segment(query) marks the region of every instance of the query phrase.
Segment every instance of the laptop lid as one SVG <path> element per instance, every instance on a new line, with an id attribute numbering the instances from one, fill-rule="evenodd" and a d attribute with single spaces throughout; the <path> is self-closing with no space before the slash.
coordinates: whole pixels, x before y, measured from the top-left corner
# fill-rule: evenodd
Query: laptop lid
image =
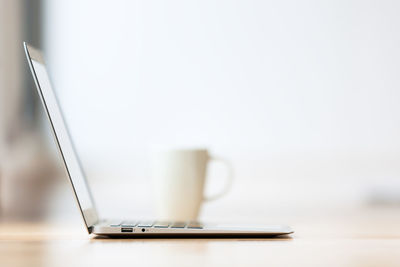
<path id="1" fill-rule="evenodd" d="M 78 157 L 76 152 L 61 110 L 59 106 L 56 94 L 52 88 L 43 58 L 41 52 L 24 42 L 25 53 L 40 97 L 51 126 L 55 141 L 62 157 L 65 168 L 70 181 L 79 207 L 86 226 L 90 234 L 93 225 L 97 223 L 98 219 L 98 214 L 95 207 L 93 199 Z"/>

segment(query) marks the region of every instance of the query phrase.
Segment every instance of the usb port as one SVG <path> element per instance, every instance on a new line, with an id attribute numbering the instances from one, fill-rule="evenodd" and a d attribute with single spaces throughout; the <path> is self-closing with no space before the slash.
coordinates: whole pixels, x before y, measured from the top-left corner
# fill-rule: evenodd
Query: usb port
<path id="1" fill-rule="evenodd" d="M 124 228 L 121 228 L 121 232 L 133 232 L 133 228 L 126 227 L 122 227 Z"/>

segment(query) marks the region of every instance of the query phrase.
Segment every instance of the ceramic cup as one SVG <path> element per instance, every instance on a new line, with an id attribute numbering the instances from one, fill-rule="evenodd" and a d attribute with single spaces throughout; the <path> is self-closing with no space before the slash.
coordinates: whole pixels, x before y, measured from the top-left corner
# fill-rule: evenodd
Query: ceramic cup
<path id="1" fill-rule="evenodd" d="M 210 156 L 206 149 L 181 149 L 179 150 L 163 150 L 152 153 L 152 167 L 153 185 L 155 196 L 154 200 L 156 209 L 157 218 L 163 220 L 177 220 L 181 221 L 196 220 L 198 216 L 202 203 L 206 201 L 216 200 L 228 192 L 232 185 L 233 171 L 230 162 L 221 158 Z M 227 179 L 224 188 L 218 193 L 212 196 L 204 196 L 204 189 L 207 173 L 207 166 L 210 161 L 217 161 L 225 165 L 227 170 Z"/>

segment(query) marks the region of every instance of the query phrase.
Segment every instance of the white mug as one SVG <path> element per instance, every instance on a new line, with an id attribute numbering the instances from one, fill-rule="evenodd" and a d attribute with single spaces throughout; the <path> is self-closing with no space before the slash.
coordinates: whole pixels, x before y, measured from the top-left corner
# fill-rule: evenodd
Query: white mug
<path id="1" fill-rule="evenodd" d="M 152 174 L 153 178 L 155 198 L 154 198 L 157 216 L 158 219 L 165 220 L 176 220 L 183 221 L 196 220 L 197 218 L 203 201 L 215 200 L 228 192 L 232 185 L 233 171 L 230 163 L 226 160 L 209 156 L 207 149 L 185 149 L 181 150 L 166 150 L 153 153 L 152 164 Z M 221 161 L 227 168 L 227 179 L 226 184 L 222 191 L 213 196 L 205 196 L 204 191 L 207 169 L 207 165 L 210 160 Z"/>

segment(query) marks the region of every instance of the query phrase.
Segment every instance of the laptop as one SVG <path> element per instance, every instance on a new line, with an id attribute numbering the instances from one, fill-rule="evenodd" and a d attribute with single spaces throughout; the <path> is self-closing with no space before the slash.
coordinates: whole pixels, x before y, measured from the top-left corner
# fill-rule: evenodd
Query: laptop
<path id="1" fill-rule="evenodd" d="M 26 55 L 37 89 L 40 98 L 47 116 L 60 154 L 63 160 L 64 166 L 72 188 L 86 228 L 89 234 L 117 237 L 140 237 L 151 236 L 161 237 L 189 237 L 220 236 L 233 237 L 254 236 L 261 237 L 268 237 L 282 235 L 287 235 L 293 233 L 292 229 L 285 225 L 265 225 L 257 226 L 228 224 L 230 225 L 216 224 L 209 224 L 200 222 L 162 221 L 141 221 L 134 218 L 131 220 L 110 220 L 106 218 L 100 218 L 96 209 L 91 192 L 84 173 L 66 124 L 54 90 L 53 89 L 46 68 L 41 51 L 24 42 L 24 47 Z"/>

